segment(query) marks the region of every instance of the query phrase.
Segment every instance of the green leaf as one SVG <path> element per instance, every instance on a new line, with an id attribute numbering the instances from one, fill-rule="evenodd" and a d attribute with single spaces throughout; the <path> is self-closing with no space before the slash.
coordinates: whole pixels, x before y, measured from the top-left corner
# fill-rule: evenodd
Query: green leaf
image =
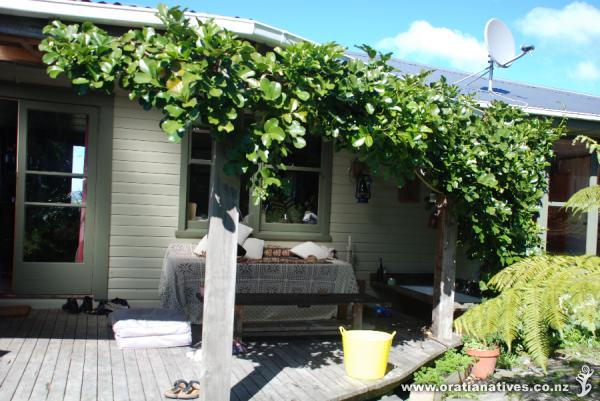
<path id="1" fill-rule="evenodd" d="M 152 77 L 147 73 L 141 72 L 137 72 L 134 76 L 134 82 L 140 84 L 144 84 L 149 83 L 153 81 Z"/>
<path id="2" fill-rule="evenodd" d="M 296 93 L 297 97 L 304 101 L 308 100 L 310 98 L 310 94 L 308 92 L 300 90 L 296 91 Z"/>
<path id="3" fill-rule="evenodd" d="M 365 108 L 368 114 L 373 114 L 375 110 L 374 106 L 370 103 L 366 103 Z"/>
<path id="4" fill-rule="evenodd" d="M 477 179 L 477 183 L 478 182 L 483 185 L 489 187 L 495 187 L 498 183 L 497 179 L 495 178 L 494 174 L 490 173 L 486 173 L 488 174 L 484 174 L 480 175 Z"/>
<path id="5" fill-rule="evenodd" d="M 357 148 L 362 146 L 365 142 L 366 140 L 366 136 L 362 136 L 364 137 L 360 137 L 353 141 L 352 145 Z"/>
<path id="6" fill-rule="evenodd" d="M 371 135 L 367 135 L 366 137 L 365 135 L 365 143 L 367 147 L 371 147 L 373 144 L 373 137 Z"/>
<path id="7" fill-rule="evenodd" d="M 161 127 L 166 134 L 172 135 L 179 132 L 183 127 L 183 126 L 180 121 L 174 120 L 165 120 L 161 125 Z"/>
<path id="8" fill-rule="evenodd" d="M 293 137 L 302 136 L 306 135 L 305 134 L 306 130 L 299 122 L 294 120 L 290 125 L 288 129 L 289 134 Z"/>
<path id="9" fill-rule="evenodd" d="M 88 84 L 89 82 L 90 81 L 86 78 L 80 77 L 79 78 L 75 78 L 72 82 L 77 85 Z"/>
<path id="10" fill-rule="evenodd" d="M 170 105 L 165 106 L 165 110 L 169 113 L 170 116 L 174 118 L 178 118 L 181 114 L 185 112 L 185 110 L 175 105 L 170 104 Z"/>
<path id="11" fill-rule="evenodd" d="M 209 91 L 209 96 L 214 97 L 220 97 L 223 93 L 223 91 L 219 88 L 211 88 Z"/>
<path id="12" fill-rule="evenodd" d="M 51 78 L 56 78 L 60 73 L 64 72 L 63 68 L 60 67 L 55 65 L 51 65 L 53 66 L 48 67 L 47 72 Z"/>
<path id="13" fill-rule="evenodd" d="M 295 148 L 300 149 L 304 148 L 306 145 L 306 141 L 303 137 L 299 136 L 298 136 L 294 138 L 293 144 Z"/>
<path id="14" fill-rule="evenodd" d="M 263 98 L 267 100 L 275 100 L 281 96 L 282 88 L 281 84 L 278 82 L 271 82 L 268 78 L 264 77 L 260 79 L 260 88 L 263 94 Z"/>

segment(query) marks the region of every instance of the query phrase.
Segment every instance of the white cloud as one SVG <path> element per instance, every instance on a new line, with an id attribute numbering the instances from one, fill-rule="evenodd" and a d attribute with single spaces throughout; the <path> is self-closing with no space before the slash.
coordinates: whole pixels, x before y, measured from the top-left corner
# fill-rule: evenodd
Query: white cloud
<path id="1" fill-rule="evenodd" d="M 593 61 L 585 61 L 579 62 L 574 70 L 570 72 L 570 76 L 574 79 L 582 80 L 587 81 L 598 81 L 600 78 L 600 70 Z"/>
<path id="2" fill-rule="evenodd" d="M 524 18 L 520 19 L 517 23 L 523 33 L 544 39 L 563 40 L 572 41 L 579 44 L 587 44 L 600 37 L 600 9 L 584 2 L 572 2 L 561 9 L 557 9 L 542 7 L 537 7 L 531 10 Z"/>
<path id="3" fill-rule="evenodd" d="M 393 37 L 384 38 L 378 42 L 377 47 L 382 50 L 393 51 L 396 56 L 403 58 L 410 57 L 424 63 L 429 63 L 433 60 L 440 59 L 446 60 L 455 68 L 471 71 L 479 70 L 486 66 L 487 58 L 487 52 L 483 43 L 471 36 L 458 31 L 443 27 L 434 27 L 428 21 L 418 20 L 412 23 L 408 30 Z"/>

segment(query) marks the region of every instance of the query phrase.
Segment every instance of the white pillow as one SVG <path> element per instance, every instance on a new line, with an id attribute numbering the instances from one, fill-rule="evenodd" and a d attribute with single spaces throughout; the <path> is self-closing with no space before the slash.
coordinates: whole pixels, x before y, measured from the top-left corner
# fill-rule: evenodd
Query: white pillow
<path id="1" fill-rule="evenodd" d="M 208 237 L 206 234 L 200 241 L 196 247 L 194 248 L 193 253 L 199 256 L 205 256 L 206 254 L 207 249 L 208 245 Z"/>
<path id="2" fill-rule="evenodd" d="M 255 238 L 249 238 L 244 242 L 243 247 L 246 251 L 245 257 L 249 259 L 262 259 L 263 253 L 264 244 L 264 240 L 259 239 Z"/>
<path id="3" fill-rule="evenodd" d="M 238 228 L 238 244 L 242 247 L 246 240 L 252 232 L 254 228 L 245 225 L 241 223 L 239 223 Z"/>
<path id="4" fill-rule="evenodd" d="M 311 255 L 319 259 L 324 259 L 328 258 L 329 254 L 329 250 L 325 247 L 321 246 L 309 241 L 310 242 L 305 242 L 298 245 L 290 249 L 290 252 L 304 259 L 306 259 Z"/>

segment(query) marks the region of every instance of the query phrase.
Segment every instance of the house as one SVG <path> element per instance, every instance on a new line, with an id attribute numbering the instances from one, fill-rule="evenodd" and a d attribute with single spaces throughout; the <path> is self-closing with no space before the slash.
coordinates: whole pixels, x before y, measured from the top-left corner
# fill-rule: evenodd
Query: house
<path id="1" fill-rule="evenodd" d="M 113 96 L 94 94 L 78 97 L 65 79 L 50 80 L 35 48 L 42 36 L 41 29 L 52 19 L 77 22 L 89 20 L 117 34 L 131 27 L 158 25 L 154 9 L 64 0 L 5 0 L 0 5 L 0 176 L 1 293 L 7 303 L 13 297 L 38 298 L 93 294 L 96 298 L 125 298 L 138 307 L 158 304 L 158 287 L 165 250 L 171 242 L 197 242 L 207 230 L 208 193 L 211 164 L 211 139 L 199 128 L 179 144 L 171 144 L 159 127 L 160 112 L 145 111 L 121 92 Z M 357 277 L 365 279 L 378 268 L 380 257 L 387 271 L 400 273 L 429 272 L 433 271 L 436 232 L 426 227 L 430 212 L 423 205 L 429 191 L 415 183 L 400 190 L 392 183 L 375 178 L 369 203 L 355 202 L 356 181 L 349 171 L 354 158 L 349 153 L 334 153 L 328 144 L 311 143 L 290 162 L 289 173 L 294 184 L 293 198 L 278 194 L 264 205 L 254 206 L 245 192 L 241 197 L 241 211 L 255 236 L 281 246 L 309 240 L 337 249 L 339 257 L 345 259 L 349 242 Z M 599 254 L 597 210 L 576 218 L 560 208 L 574 191 L 597 182 L 598 163 L 581 147 L 573 147 L 567 138 L 556 144 L 557 157 L 550 171 L 550 187 L 540 212 L 540 224 L 549 229 L 544 239 L 549 252 Z M 501 80 L 494 81 L 497 89 L 493 94 L 481 89 L 486 82 L 466 80 L 461 83 L 465 91 L 474 92 L 483 105 L 492 100 L 503 100 L 536 115 L 565 118 L 572 133 L 600 134 L 600 98 Z M 220 25 L 245 38 L 270 46 L 305 40 L 285 31 L 252 20 L 190 13 L 201 19 L 212 18 Z M 403 73 L 416 73 L 429 67 L 392 59 L 391 63 Z M 473 278 L 477 266 L 463 258 L 458 262 L 458 277 Z M 444 75 L 452 83 L 468 76 L 464 73 L 434 69 L 432 79 Z"/>

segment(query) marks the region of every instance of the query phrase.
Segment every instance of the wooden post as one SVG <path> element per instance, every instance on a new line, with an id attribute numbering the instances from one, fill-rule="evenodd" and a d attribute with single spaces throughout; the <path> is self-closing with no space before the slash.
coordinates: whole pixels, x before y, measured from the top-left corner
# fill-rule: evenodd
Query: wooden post
<path id="1" fill-rule="evenodd" d="M 434 337 L 442 342 L 450 342 L 452 339 L 453 313 L 454 315 L 454 292 L 456 269 L 457 221 L 449 207 L 448 202 L 442 211 L 440 226 L 438 233 L 438 241 L 434 277 L 432 322 L 432 333 Z"/>
<path id="2" fill-rule="evenodd" d="M 237 250 L 238 213 L 240 176 L 227 176 L 222 169 L 225 163 L 226 142 L 214 141 L 215 148 L 211 173 L 211 192 L 209 204 L 209 234 L 206 260 L 205 287 L 202 324 L 202 357 L 203 369 L 201 401 L 228 401 L 230 397 L 233 329 L 234 317 Z"/>

